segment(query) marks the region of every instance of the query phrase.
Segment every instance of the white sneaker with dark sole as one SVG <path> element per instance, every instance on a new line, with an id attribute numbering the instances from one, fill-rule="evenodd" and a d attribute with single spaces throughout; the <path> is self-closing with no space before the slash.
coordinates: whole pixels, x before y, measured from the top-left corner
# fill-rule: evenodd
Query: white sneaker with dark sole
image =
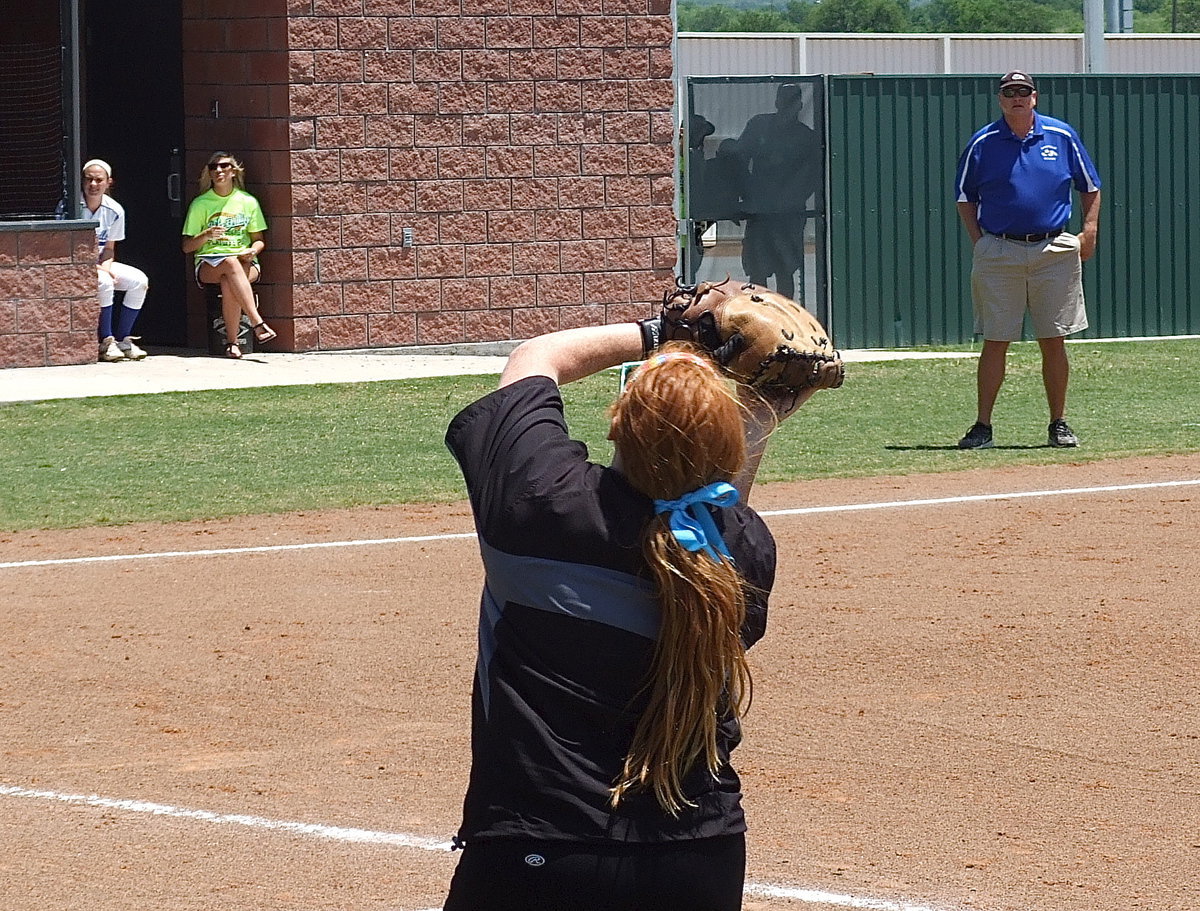
<path id="1" fill-rule="evenodd" d="M 140 360 L 147 357 L 147 352 L 135 344 L 135 337 L 128 336 L 116 344 L 125 359 L 134 360 Z"/>
<path id="2" fill-rule="evenodd" d="M 98 360 L 105 362 L 117 362 L 125 359 L 125 355 L 119 347 L 113 337 L 109 336 L 102 340 L 99 344 L 99 349 Z"/>

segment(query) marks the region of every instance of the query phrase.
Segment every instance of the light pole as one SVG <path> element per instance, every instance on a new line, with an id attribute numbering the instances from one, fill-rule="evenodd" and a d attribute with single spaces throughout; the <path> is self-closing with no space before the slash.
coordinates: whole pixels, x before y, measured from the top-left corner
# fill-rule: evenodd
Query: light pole
<path id="1" fill-rule="evenodd" d="M 1105 72 L 1104 49 L 1104 0 L 1084 0 L 1085 58 L 1085 73 L 1096 73 Z"/>

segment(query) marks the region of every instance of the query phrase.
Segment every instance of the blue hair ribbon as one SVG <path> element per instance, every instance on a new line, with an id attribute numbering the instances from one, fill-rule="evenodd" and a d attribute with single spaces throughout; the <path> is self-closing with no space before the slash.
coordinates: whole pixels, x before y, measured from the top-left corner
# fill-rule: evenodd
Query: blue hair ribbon
<path id="1" fill-rule="evenodd" d="M 720 555 L 732 560 L 732 557 L 706 506 L 729 507 L 735 505 L 739 500 L 738 490 L 730 483 L 722 481 L 710 484 L 691 492 L 676 500 L 654 500 L 656 514 L 670 513 L 669 526 L 676 540 L 688 551 L 693 552 L 703 549 L 715 562 L 720 562 Z"/>

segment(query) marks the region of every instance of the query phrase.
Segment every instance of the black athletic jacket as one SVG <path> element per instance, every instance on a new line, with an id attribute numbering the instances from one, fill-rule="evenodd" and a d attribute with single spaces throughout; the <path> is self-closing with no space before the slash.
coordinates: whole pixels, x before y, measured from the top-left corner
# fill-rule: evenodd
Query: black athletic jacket
<path id="1" fill-rule="evenodd" d="M 651 794 L 635 794 L 613 812 L 607 794 L 619 775 L 643 701 L 637 697 L 651 660 L 659 617 L 639 539 L 653 512 L 652 503 L 612 469 L 588 462 L 586 446 L 568 437 L 559 388 L 547 377 L 529 377 L 494 392 L 464 409 L 450 424 L 445 441 L 461 466 L 471 498 L 486 576 L 479 622 L 479 648 L 472 700 L 472 765 L 459 837 L 465 841 L 506 837 L 593 842 L 661 842 L 744 833 L 739 777 L 727 762 L 716 780 L 700 766 L 685 781 L 685 793 L 699 806 L 673 818 L 663 812 Z M 768 592 L 774 581 L 776 544 L 760 517 L 746 506 L 712 510 L 739 569 L 751 584 L 744 640 L 752 645 L 765 631 Z M 736 724 L 728 718 L 722 727 L 721 753 L 725 759 L 741 737 Z"/>

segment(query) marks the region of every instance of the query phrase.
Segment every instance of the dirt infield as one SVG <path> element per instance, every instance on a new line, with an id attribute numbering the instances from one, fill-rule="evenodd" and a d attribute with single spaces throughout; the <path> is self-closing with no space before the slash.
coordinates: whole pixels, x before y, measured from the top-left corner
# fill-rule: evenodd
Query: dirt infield
<path id="1" fill-rule="evenodd" d="M 748 909 L 923 911 L 1193 911 L 1200 906 L 1200 636 L 1199 509 L 1200 455 L 917 477 L 768 485 L 755 494 L 779 542 L 781 570 L 767 637 L 752 653 L 756 695 L 739 761 L 751 822 Z M 467 768 L 467 717 L 480 573 L 467 509 L 459 504 L 0 536 L 0 785 L 0 905 L 7 911 L 275 909 L 279 911 L 411 911 L 439 907 L 454 861 L 442 846 L 454 830 Z M 813 503 L 852 507 L 803 516 L 786 510 Z"/>

